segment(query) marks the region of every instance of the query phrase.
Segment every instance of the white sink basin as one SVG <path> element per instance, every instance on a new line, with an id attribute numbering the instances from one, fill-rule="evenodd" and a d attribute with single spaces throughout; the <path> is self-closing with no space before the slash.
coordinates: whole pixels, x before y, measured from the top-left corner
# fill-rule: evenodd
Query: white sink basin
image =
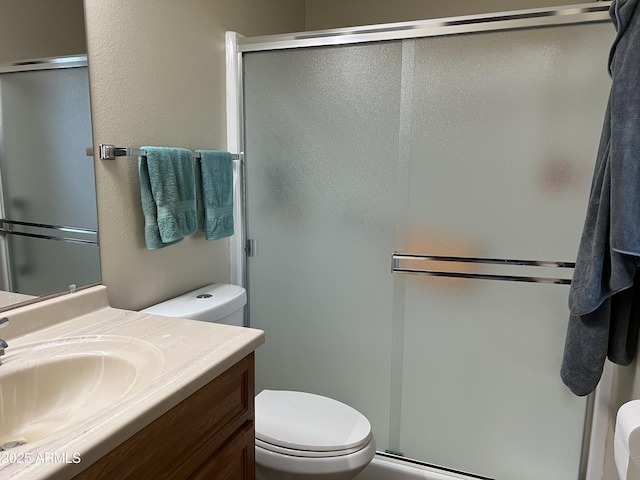
<path id="1" fill-rule="evenodd" d="M 48 437 L 113 405 L 117 400 L 140 391 L 157 377 L 164 362 L 163 354 L 156 346 L 140 340 L 123 336 L 77 336 L 7 348 L 0 370 L 0 445 L 15 441 L 29 444 Z"/>

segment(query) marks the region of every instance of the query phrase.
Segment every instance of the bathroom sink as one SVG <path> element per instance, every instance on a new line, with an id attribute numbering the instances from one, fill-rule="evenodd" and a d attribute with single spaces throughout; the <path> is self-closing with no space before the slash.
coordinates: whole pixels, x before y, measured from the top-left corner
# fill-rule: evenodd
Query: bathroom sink
<path id="1" fill-rule="evenodd" d="M 98 336 L 71 337 L 7 348 L 0 370 L 0 446 L 9 442 L 32 443 L 46 438 L 110 408 L 116 408 L 112 414 L 117 414 L 117 401 L 138 392 L 157 377 L 164 361 L 162 353 L 156 346 L 140 340 L 124 336 Z"/>

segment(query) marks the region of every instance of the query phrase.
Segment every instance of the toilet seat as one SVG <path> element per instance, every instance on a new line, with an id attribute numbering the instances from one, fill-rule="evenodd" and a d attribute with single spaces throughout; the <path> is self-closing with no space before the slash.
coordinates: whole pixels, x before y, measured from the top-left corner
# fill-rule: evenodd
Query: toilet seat
<path id="1" fill-rule="evenodd" d="M 336 400 L 318 395 L 303 392 L 264 390 L 255 397 L 255 417 L 256 445 L 266 450 L 291 456 L 321 458 L 349 455 L 366 447 L 371 439 L 371 425 L 364 415 L 351 407 Z"/>
<path id="2" fill-rule="evenodd" d="M 296 457 L 313 458 L 329 458 L 349 455 L 359 451 L 367 445 L 367 444 L 349 449 L 332 451 L 320 451 L 304 450 L 290 449 L 262 441 L 256 438 L 255 443 L 256 446 L 264 449 L 270 452 Z"/>

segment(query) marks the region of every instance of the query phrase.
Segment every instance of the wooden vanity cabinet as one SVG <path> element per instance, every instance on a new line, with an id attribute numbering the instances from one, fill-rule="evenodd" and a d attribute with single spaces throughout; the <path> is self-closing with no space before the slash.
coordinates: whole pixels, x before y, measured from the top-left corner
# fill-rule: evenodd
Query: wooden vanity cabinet
<path id="1" fill-rule="evenodd" d="M 254 357 L 253 352 L 173 408 L 76 476 L 76 480 L 102 479 L 169 480 L 195 479 L 202 480 L 255 480 L 254 377 Z"/>

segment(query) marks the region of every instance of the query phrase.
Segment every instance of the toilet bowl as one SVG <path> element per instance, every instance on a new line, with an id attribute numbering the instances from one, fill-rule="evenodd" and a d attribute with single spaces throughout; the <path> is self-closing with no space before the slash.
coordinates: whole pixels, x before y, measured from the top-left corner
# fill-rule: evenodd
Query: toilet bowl
<path id="1" fill-rule="evenodd" d="M 272 390 L 264 390 L 255 397 L 255 420 L 256 438 L 255 442 L 256 476 L 258 480 L 351 480 L 370 463 L 375 454 L 376 446 L 371 430 L 371 425 L 365 416 L 351 407 L 331 398 L 303 392 Z M 243 326 L 243 313 L 246 302 L 246 292 L 242 287 L 223 284 L 212 284 L 142 310 L 142 312 L 239 326 Z"/>
<path id="2" fill-rule="evenodd" d="M 369 421 L 360 412 L 345 404 L 327 397 L 303 392 L 264 390 L 255 397 L 256 437 L 256 479 L 261 480 L 351 480 L 370 463 L 375 454 L 376 446 Z"/>

